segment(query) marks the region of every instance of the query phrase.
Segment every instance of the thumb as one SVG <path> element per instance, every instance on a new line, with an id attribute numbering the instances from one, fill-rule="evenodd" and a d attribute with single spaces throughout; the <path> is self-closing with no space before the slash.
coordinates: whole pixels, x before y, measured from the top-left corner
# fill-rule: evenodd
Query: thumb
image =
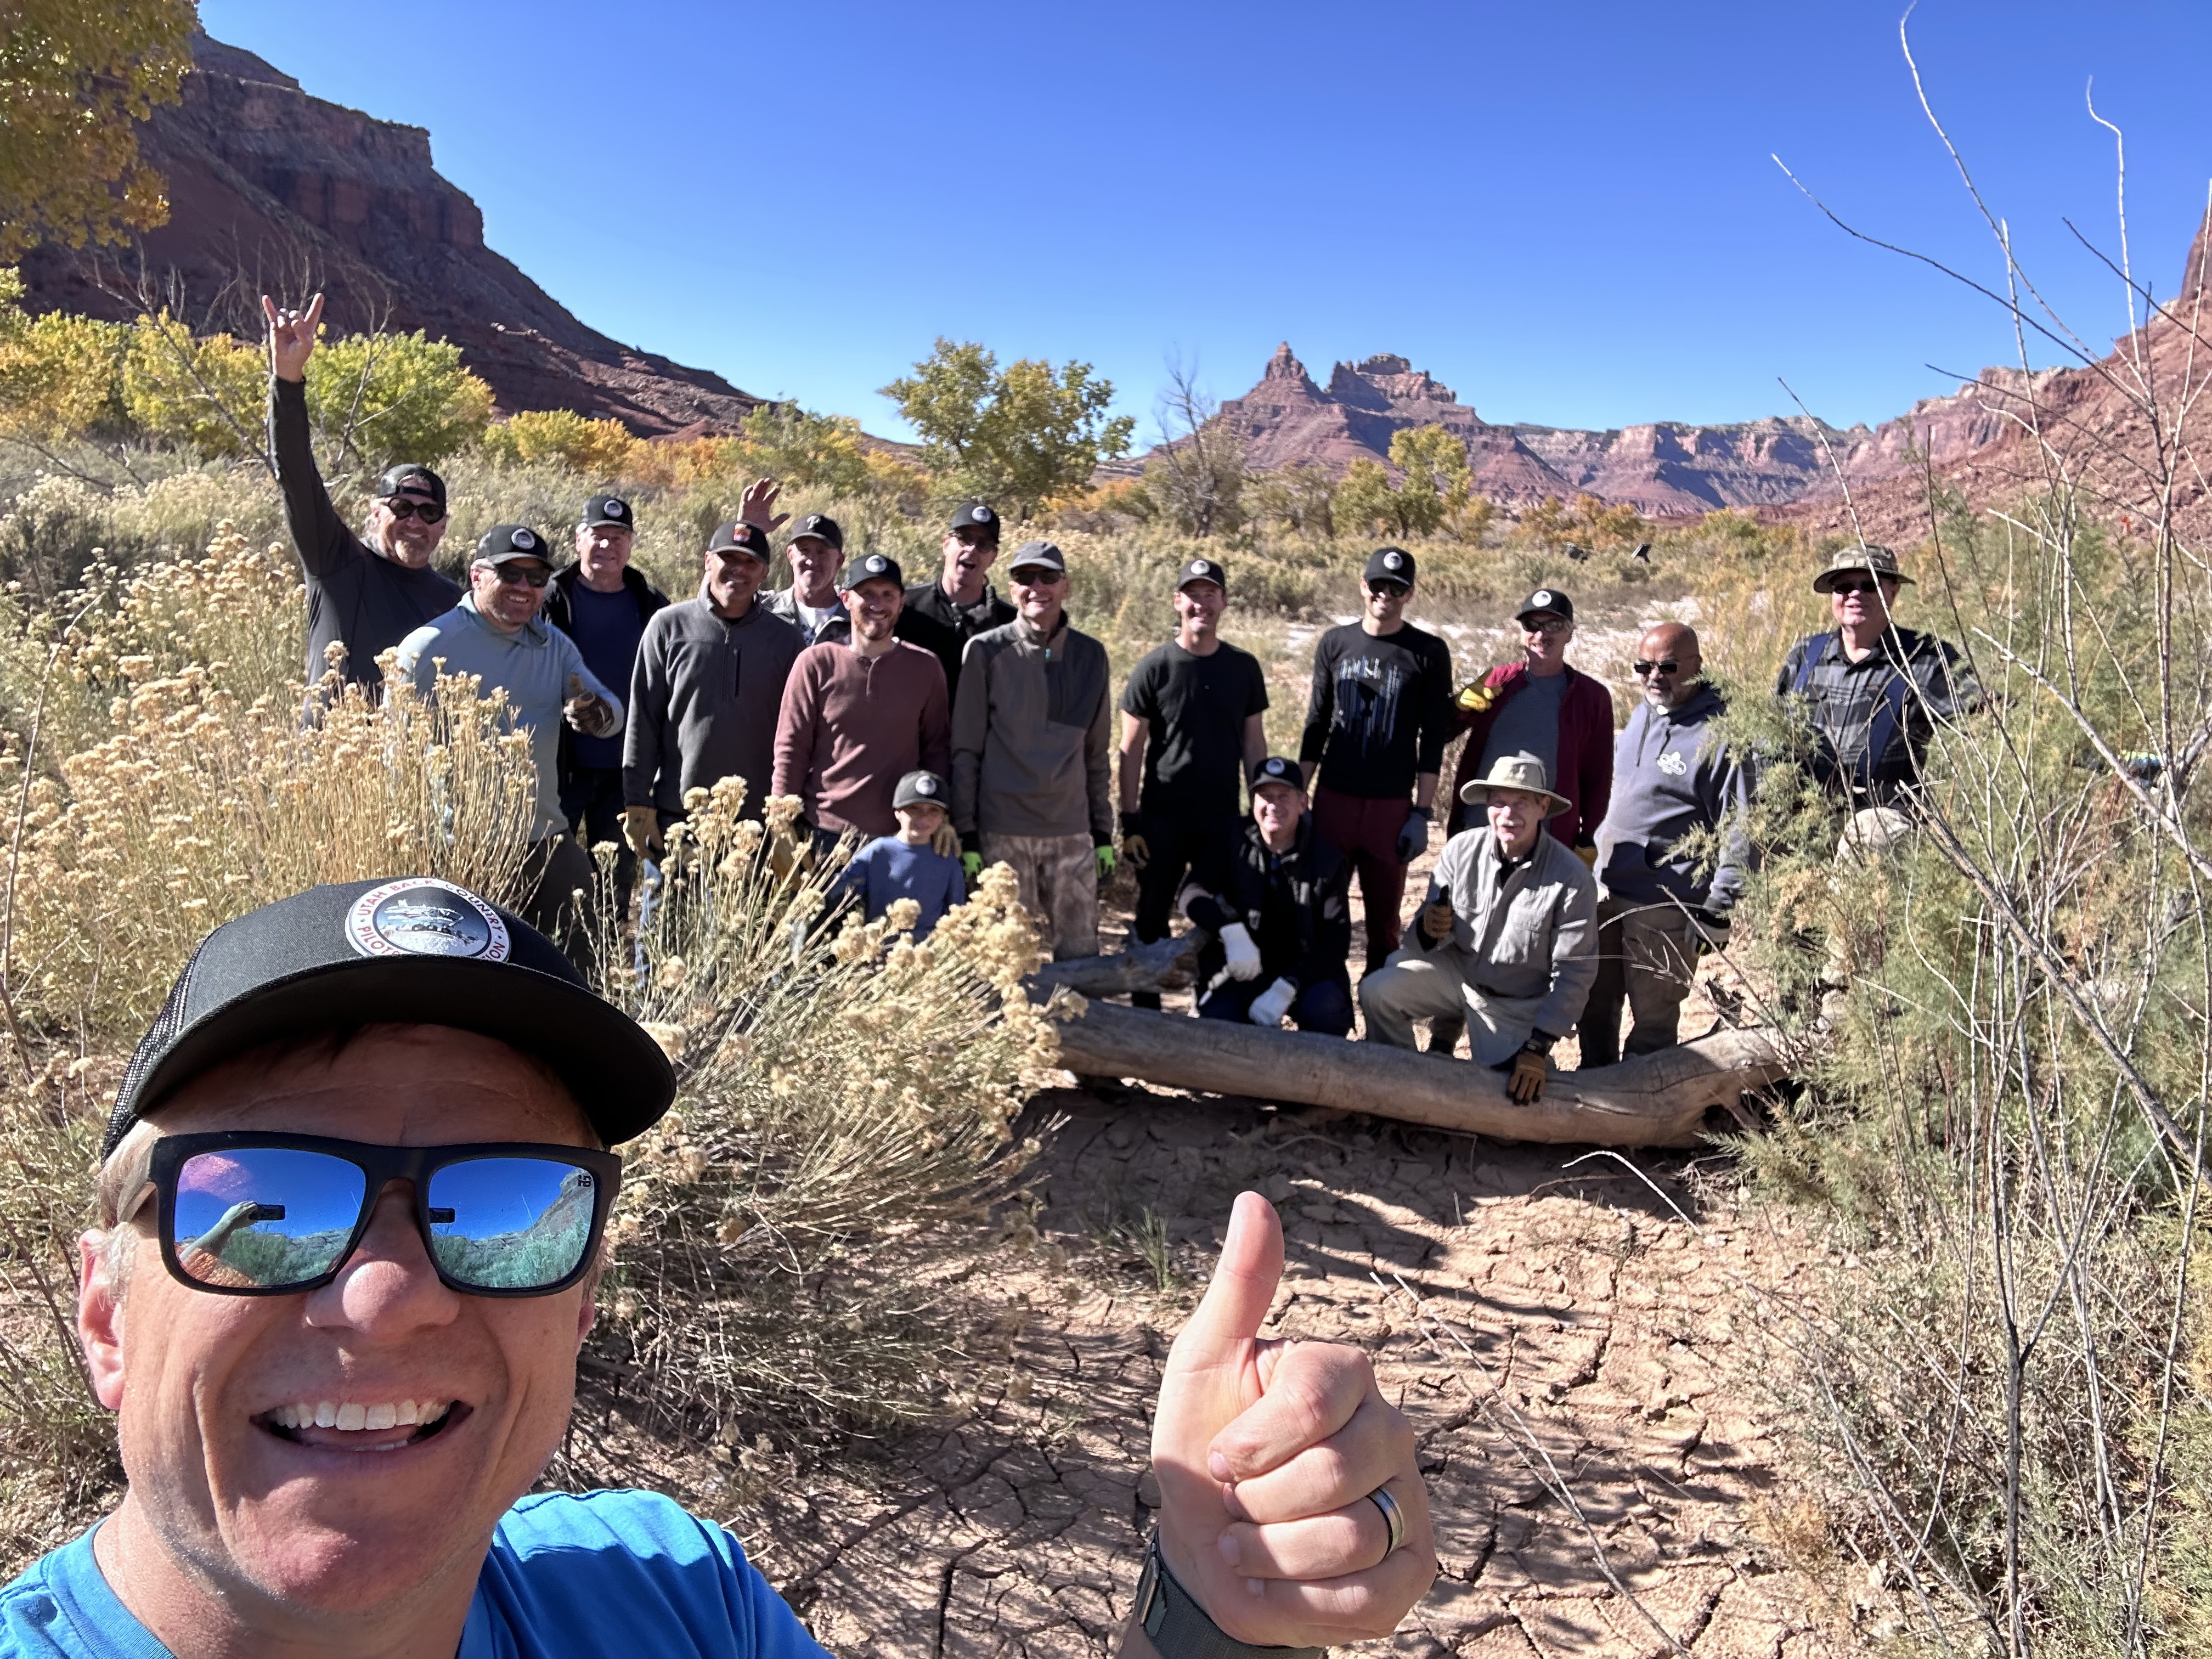
<path id="1" fill-rule="evenodd" d="M 1284 1263 L 1284 1240 L 1280 1220 L 1273 1206 L 1258 1193 L 1248 1191 L 1238 1195 L 1217 1266 L 1203 1300 L 1175 1341 L 1169 1360 L 1169 1370 L 1196 1370 L 1239 1363 L 1264 1322 L 1279 1283 Z"/>

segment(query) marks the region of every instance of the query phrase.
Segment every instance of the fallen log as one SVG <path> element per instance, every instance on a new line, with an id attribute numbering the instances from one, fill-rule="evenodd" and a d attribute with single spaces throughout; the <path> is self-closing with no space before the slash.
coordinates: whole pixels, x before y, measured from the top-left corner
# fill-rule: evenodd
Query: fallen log
<path id="1" fill-rule="evenodd" d="M 1048 964 L 1031 975 L 1026 981 L 1035 1000 L 1042 1000 L 1055 988 L 1065 988 L 1086 997 L 1115 996 L 1141 991 L 1175 989 L 1188 984 L 1196 969 L 1198 954 L 1209 935 L 1195 933 L 1135 945 L 1121 954 L 1079 958 Z"/>
<path id="2" fill-rule="evenodd" d="M 1757 1027 L 1721 1031 L 1657 1053 L 1586 1072 L 1553 1072 L 1540 1101 L 1524 1106 L 1510 1099 L 1503 1073 L 1461 1060 L 1365 1042 L 1223 1021 L 1202 1021 L 1091 1000 L 1060 1023 L 1060 1065 L 1082 1075 L 1135 1078 L 1173 1087 L 1358 1111 L 1432 1127 L 1522 1141 L 1643 1147 L 1694 1145 L 1711 1106 L 1734 1111 L 1742 1095 L 1786 1077 L 1791 1067 L 1771 1031 Z"/>

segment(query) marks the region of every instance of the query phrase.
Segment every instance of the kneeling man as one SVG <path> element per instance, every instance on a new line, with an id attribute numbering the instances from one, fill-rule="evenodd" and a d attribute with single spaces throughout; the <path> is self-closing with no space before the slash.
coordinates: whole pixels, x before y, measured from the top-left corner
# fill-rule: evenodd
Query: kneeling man
<path id="1" fill-rule="evenodd" d="M 1347 960 L 1351 942 L 1348 896 L 1352 865 L 1332 844 L 1315 836 L 1301 768 L 1295 761 L 1270 757 L 1251 773 L 1252 822 L 1234 836 L 1215 842 L 1180 895 L 1180 906 L 1194 924 L 1216 936 L 1200 954 L 1199 1016 L 1277 1027 L 1287 1014 L 1297 1029 L 1343 1037 L 1353 1023 Z"/>
<path id="2" fill-rule="evenodd" d="M 0 1589 L 0 1655 L 73 1659 L 106 1656 L 407 1655 L 556 1659 L 611 1653 L 812 1659 L 823 1652 L 722 1528 L 649 1491 L 532 1492 L 564 1438 L 622 1160 L 605 1149 L 647 1131 L 670 1107 L 676 1078 L 656 1043 L 519 917 L 447 882 L 416 878 L 312 889 L 228 922 L 205 939 L 131 1060 L 108 1126 L 99 1181 L 100 1228 L 83 1236 L 77 1326 L 88 1381 L 117 1423 L 127 1488 L 112 1514 Z M 1360 1348 L 1258 1340 L 1284 1261 L 1280 1224 L 1261 1198 L 1238 1199 L 1213 1284 L 1167 1358 L 1152 1437 L 1159 1516 L 1123 1653 L 1172 1659 L 1252 1655 L 1386 1635 L 1432 1582 L 1437 1561 L 1412 1427 L 1381 1395 Z"/>
<path id="3" fill-rule="evenodd" d="M 1448 1051 L 1462 1021 L 1468 1024 L 1472 1060 L 1510 1073 L 1513 1098 L 1528 1104 L 1543 1093 L 1549 1049 L 1578 1019 L 1596 973 L 1597 884 L 1589 869 L 1567 844 L 1542 833 L 1547 820 L 1571 805 L 1552 790 L 1541 760 L 1524 754 L 1499 757 L 1486 778 L 1462 787 L 1462 800 L 1486 808 L 1486 823 L 1452 837 L 1441 855 L 1411 937 L 1414 942 L 1363 981 L 1358 991 L 1370 1037 L 1403 1048 L 1414 1048 L 1413 1019 L 1435 1021 L 1432 1049 Z"/>

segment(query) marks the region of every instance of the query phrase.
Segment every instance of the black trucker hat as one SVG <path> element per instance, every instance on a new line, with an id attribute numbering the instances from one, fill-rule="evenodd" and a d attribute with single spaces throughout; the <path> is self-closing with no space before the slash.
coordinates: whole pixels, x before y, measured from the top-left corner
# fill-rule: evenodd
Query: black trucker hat
<path id="1" fill-rule="evenodd" d="M 870 580 L 885 579 L 904 587 L 902 570 L 896 559 L 880 553 L 865 553 L 854 556 L 844 567 L 838 585 L 841 590 L 848 591 Z"/>
<path id="2" fill-rule="evenodd" d="M 1275 784 L 1293 787 L 1304 792 L 1307 787 L 1303 769 L 1297 762 L 1280 756 L 1271 756 L 1253 766 L 1249 775 L 1249 787 L 1255 792 L 1262 785 Z"/>
<path id="3" fill-rule="evenodd" d="M 995 544 L 1000 535 L 1001 522 L 999 516 L 989 505 L 979 500 L 971 500 L 962 504 L 956 511 L 948 527 L 948 534 L 970 529 L 981 531 L 987 539 Z"/>
<path id="4" fill-rule="evenodd" d="M 1395 547 L 1385 547 L 1377 550 L 1370 556 L 1364 567 L 1364 583 L 1370 585 L 1378 580 L 1396 582 L 1410 588 L 1416 580 L 1416 562 L 1413 556 L 1404 549 Z"/>
<path id="5" fill-rule="evenodd" d="M 1180 569 L 1176 581 L 1177 592 L 1196 581 L 1211 582 L 1226 592 L 1226 569 L 1217 561 L 1201 557 L 1187 562 Z"/>
<path id="6" fill-rule="evenodd" d="M 387 499 L 404 491 L 428 495 L 441 507 L 447 503 L 446 486 L 441 477 L 427 466 L 414 463 L 399 463 L 387 469 L 380 477 L 374 494 L 376 500 Z"/>
<path id="7" fill-rule="evenodd" d="M 720 523 L 714 531 L 706 550 L 717 555 L 737 551 L 745 552 L 764 564 L 771 558 L 771 547 L 768 533 L 757 526 L 735 520 Z"/>
<path id="8" fill-rule="evenodd" d="M 799 539 L 811 538 L 823 541 L 834 550 L 842 552 L 844 544 L 843 534 L 837 522 L 828 515 L 817 513 L 805 515 L 794 525 L 787 538 L 787 545 Z"/>
<path id="9" fill-rule="evenodd" d="M 551 564 L 554 556 L 545 539 L 526 526 L 502 524 L 495 526 L 480 538 L 471 562 L 495 566 L 516 559 L 529 558 Z"/>
<path id="10" fill-rule="evenodd" d="M 446 1025 L 495 1038 L 544 1063 L 561 1078 L 605 1145 L 634 1138 L 665 1114 L 675 1094 L 674 1071 L 661 1048 L 635 1021 L 592 992 L 564 954 L 520 917 L 444 879 L 411 877 L 313 887 L 222 924 L 201 940 L 136 1050 L 115 1099 L 101 1152 L 107 1157 L 143 1114 L 189 1078 L 260 1043 L 323 1029 L 385 1022 Z"/>
<path id="11" fill-rule="evenodd" d="M 585 504 L 580 522 L 586 527 L 613 526 L 635 531 L 634 509 L 626 499 L 615 495 L 597 495 L 589 498 Z"/>
<path id="12" fill-rule="evenodd" d="M 1554 614 L 1571 624 L 1574 619 L 1574 605 L 1569 595 L 1555 588 L 1546 587 L 1534 590 L 1516 613 L 1516 621 L 1525 622 L 1530 616 L 1546 613 Z"/>

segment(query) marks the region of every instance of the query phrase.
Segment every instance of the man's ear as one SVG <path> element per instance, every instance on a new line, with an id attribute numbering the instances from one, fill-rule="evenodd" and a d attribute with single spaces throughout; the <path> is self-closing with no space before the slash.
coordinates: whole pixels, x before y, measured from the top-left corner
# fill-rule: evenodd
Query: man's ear
<path id="1" fill-rule="evenodd" d="M 115 1269 L 119 1264 L 115 1243 L 131 1241 L 112 1241 L 109 1234 L 94 1229 L 80 1235 L 80 1286 L 77 1316 L 77 1334 L 95 1397 L 109 1411 L 119 1410 L 125 1387 L 123 1285 Z"/>

